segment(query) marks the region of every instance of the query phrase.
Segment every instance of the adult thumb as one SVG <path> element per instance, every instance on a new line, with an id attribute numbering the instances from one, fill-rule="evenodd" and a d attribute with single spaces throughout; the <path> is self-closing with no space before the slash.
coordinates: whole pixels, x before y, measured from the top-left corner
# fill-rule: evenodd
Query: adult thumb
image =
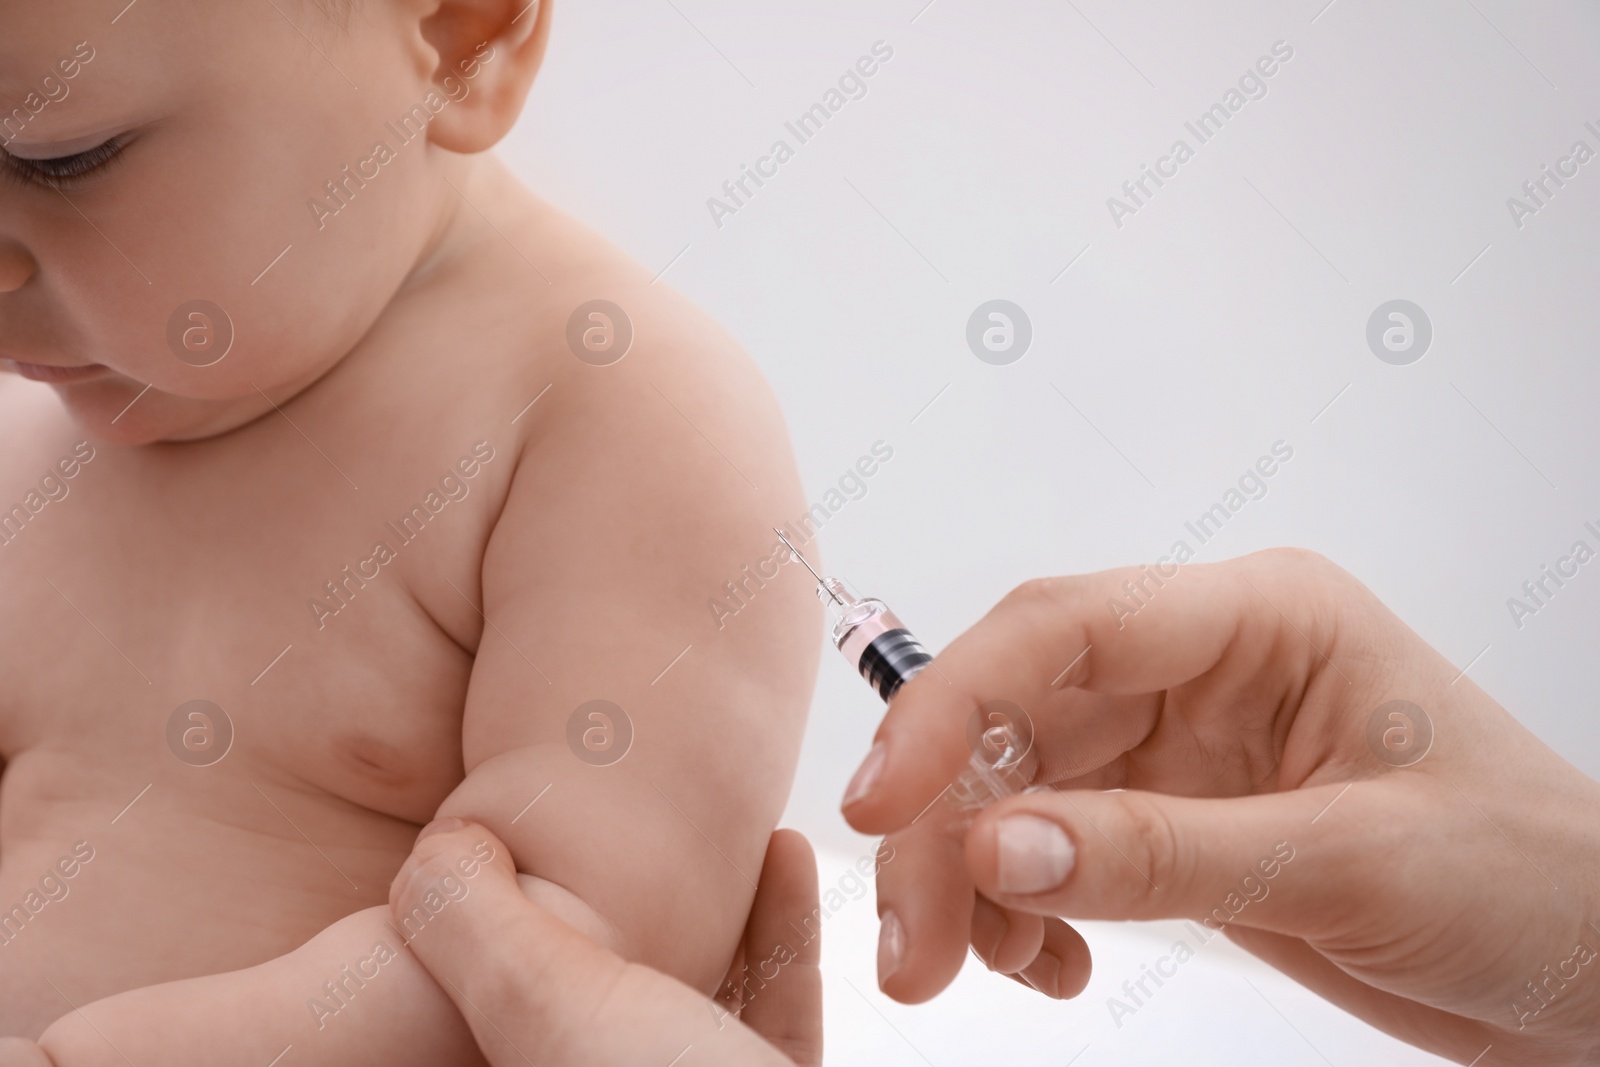
<path id="1" fill-rule="evenodd" d="M 993 804 L 976 818 L 966 838 L 966 860 L 977 890 L 997 903 L 1017 910 L 1074 918 L 1128 920 L 1190 917 L 1218 927 L 1233 922 L 1300 937 L 1314 937 L 1367 897 L 1374 859 L 1371 843 L 1351 817 L 1376 802 L 1381 783 L 1365 781 L 1230 799 L 1201 799 L 1138 791 L 1030 793 Z"/>
<path id="2" fill-rule="evenodd" d="M 527 898 L 519 883 L 507 846 L 484 827 L 457 819 L 442 819 L 425 828 L 391 887 L 390 902 L 394 921 L 410 949 L 456 1005 L 492 1067 L 631 1067 L 640 1063 L 674 1063 L 693 1047 L 694 1063 L 712 1067 L 795 1067 L 790 1061 L 704 996 L 671 977 L 621 958 Z"/>
<path id="3" fill-rule="evenodd" d="M 541 1062 L 569 1036 L 571 1009 L 603 1000 L 600 991 L 616 980 L 624 963 L 531 902 L 520 888 L 508 847 L 485 827 L 458 819 L 442 819 L 426 827 L 390 887 L 392 921 L 408 947 L 457 1006 L 490 1063 Z"/>

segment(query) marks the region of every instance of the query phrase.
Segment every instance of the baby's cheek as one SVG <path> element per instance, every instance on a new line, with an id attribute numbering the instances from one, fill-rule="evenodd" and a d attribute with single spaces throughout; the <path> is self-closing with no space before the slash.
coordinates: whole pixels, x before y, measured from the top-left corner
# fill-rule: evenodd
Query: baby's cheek
<path id="1" fill-rule="evenodd" d="M 574 893 L 551 881 L 519 872 L 517 876 L 518 883 L 525 896 L 547 912 L 582 934 L 625 959 L 637 960 L 637 949 L 630 947 L 617 929 L 597 911 Z"/>

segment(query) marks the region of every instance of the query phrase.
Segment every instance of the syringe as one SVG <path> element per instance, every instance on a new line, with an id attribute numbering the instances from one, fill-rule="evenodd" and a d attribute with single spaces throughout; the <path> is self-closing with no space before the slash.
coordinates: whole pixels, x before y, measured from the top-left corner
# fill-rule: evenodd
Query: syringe
<path id="1" fill-rule="evenodd" d="M 842 579 L 820 575 L 779 529 L 773 528 L 782 543 L 818 582 L 818 596 L 827 604 L 836 621 L 831 636 L 836 647 L 886 703 L 905 684 L 932 662 L 933 657 L 881 599 L 857 597 Z M 962 812 L 978 809 L 998 798 L 1015 795 L 1027 789 L 1038 765 L 1032 750 L 1032 724 L 1020 707 L 1003 701 L 992 701 L 976 709 L 969 728 L 970 766 L 950 784 L 945 798 Z"/>

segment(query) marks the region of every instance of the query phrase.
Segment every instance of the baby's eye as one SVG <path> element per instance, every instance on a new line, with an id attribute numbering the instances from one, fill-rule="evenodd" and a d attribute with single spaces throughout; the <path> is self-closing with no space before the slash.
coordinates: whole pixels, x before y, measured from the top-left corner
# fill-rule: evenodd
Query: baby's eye
<path id="1" fill-rule="evenodd" d="M 44 159 L 26 159 L 0 151 L 9 175 L 54 189 L 67 189 L 106 167 L 120 155 L 128 140 L 125 135 L 119 135 L 87 150 L 67 156 Z"/>

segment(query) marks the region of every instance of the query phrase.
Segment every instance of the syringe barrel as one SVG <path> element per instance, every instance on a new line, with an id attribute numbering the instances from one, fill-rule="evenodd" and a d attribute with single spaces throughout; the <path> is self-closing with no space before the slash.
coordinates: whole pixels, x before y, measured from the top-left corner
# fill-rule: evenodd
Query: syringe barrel
<path id="1" fill-rule="evenodd" d="M 885 702 L 932 661 L 932 657 L 881 599 L 857 597 L 840 579 L 825 578 L 821 587 L 837 617 L 831 638 L 838 649 Z M 973 747 L 968 769 L 955 778 L 946 794 L 946 803 L 961 811 L 974 811 L 999 798 L 1015 795 L 1029 788 L 1038 764 L 1032 749 L 1032 728 L 1021 708 L 1014 712 L 980 709 L 982 731 Z"/>
<path id="2" fill-rule="evenodd" d="M 925 667 L 933 658 L 925 648 L 882 601 L 872 598 L 854 601 L 842 614 L 833 630 L 833 641 L 845 657 L 886 702 L 907 682 Z"/>

